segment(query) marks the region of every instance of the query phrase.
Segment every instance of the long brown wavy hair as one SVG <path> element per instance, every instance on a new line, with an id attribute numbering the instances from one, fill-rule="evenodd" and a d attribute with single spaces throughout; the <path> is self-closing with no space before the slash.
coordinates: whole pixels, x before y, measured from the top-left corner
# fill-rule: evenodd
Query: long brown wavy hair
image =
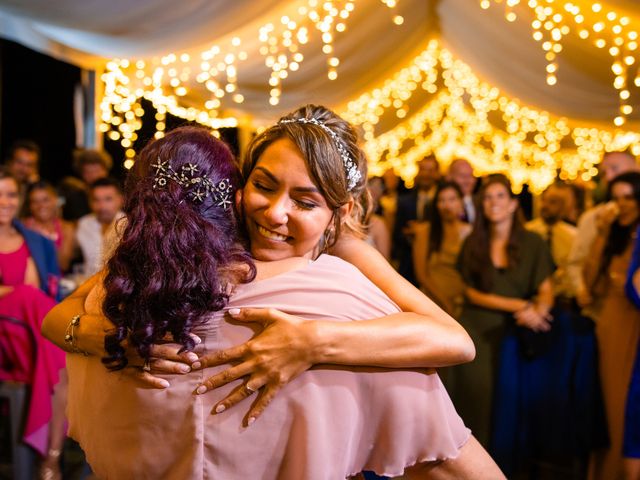
<path id="1" fill-rule="evenodd" d="M 476 217 L 472 231 L 466 240 L 466 245 L 463 251 L 461 260 L 464 265 L 468 265 L 471 275 L 473 286 L 482 291 L 489 292 L 493 286 L 493 274 L 494 270 L 490 252 L 490 221 L 486 218 L 483 206 Z M 520 246 L 522 235 L 524 231 L 524 218 L 519 204 L 513 216 L 509 240 L 507 244 L 508 268 L 511 268 L 517 264 L 520 258 Z M 490 174 L 483 182 L 479 194 L 481 203 L 489 186 L 496 184 L 503 185 L 507 190 L 511 198 L 515 200 L 517 196 L 513 193 L 509 179 L 503 174 Z"/>

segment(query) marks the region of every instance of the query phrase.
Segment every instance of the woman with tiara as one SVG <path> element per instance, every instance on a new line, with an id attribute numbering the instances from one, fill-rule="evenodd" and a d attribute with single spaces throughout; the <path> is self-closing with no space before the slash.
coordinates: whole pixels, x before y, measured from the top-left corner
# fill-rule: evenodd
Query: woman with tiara
<path id="1" fill-rule="evenodd" d="M 213 153 L 190 131 L 178 130 L 144 148 L 128 183 L 127 223 L 120 246 L 108 264 L 106 276 L 93 288 L 90 283 L 48 316 L 44 331 L 59 344 L 67 327 L 67 350 L 90 350 L 112 367 L 133 366 L 122 373 L 107 372 L 97 356 L 70 356 L 72 396 L 79 396 L 70 410 L 71 433 L 79 438 L 98 476 L 185 478 L 206 474 L 223 478 L 346 478 L 366 469 L 397 477 L 406 469 L 440 478 L 501 478 L 500 471 L 463 426 L 434 371 L 423 368 L 469 360 L 469 341 L 458 325 L 426 299 L 416 303 L 413 291 L 401 296 L 402 285 L 390 289 L 398 304 L 414 304 L 426 314 L 401 313 L 394 303 L 351 265 L 321 252 L 347 231 L 358 231 L 359 207 L 354 200 L 364 190 L 364 160 L 351 127 L 327 109 L 309 106 L 292 114 L 254 140 L 243 169 L 247 182 L 238 196 L 255 263 L 237 245 L 230 197 L 236 180 L 229 154 Z M 193 369 L 219 363 L 213 371 L 207 369 L 179 376 L 177 358 L 190 363 Z M 169 333 L 182 346 L 201 355 L 195 362 L 191 352 L 157 344 Z M 231 406 L 249 396 L 256 400 L 250 413 Z M 140 377 L 161 388 L 154 390 L 135 388 Z M 352 254 L 350 242 L 337 247 Z M 101 342 L 107 330 L 106 356 Z M 203 341 L 196 347 L 191 332 Z M 175 369 L 174 374 L 150 374 Z M 105 323 L 101 310 L 115 326 Z M 246 320 L 262 323 L 261 330 Z"/>

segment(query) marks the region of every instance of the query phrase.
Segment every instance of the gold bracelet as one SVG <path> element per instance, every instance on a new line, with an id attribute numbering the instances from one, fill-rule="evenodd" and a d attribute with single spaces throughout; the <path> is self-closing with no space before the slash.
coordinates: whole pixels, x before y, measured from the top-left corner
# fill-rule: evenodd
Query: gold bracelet
<path id="1" fill-rule="evenodd" d="M 83 314 L 78 314 L 73 316 L 65 332 L 64 340 L 65 344 L 69 345 L 72 353 L 81 353 L 88 356 L 88 352 L 82 350 L 77 347 L 77 339 L 74 328 L 79 327 L 80 319 Z"/>

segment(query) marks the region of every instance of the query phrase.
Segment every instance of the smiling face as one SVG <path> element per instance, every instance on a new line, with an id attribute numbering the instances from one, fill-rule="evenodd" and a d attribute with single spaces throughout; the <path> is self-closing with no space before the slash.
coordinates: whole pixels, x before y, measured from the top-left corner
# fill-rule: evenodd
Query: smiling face
<path id="1" fill-rule="evenodd" d="M 27 182 L 35 176 L 37 176 L 38 166 L 38 155 L 36 152 L 23 148 L 17 148 L 14 152 L 12 157 L 9 162 L 9 169 L 13 176 L 20 182 Z"/>
<path id="2" fill-rule="evenodd" d="M 506 186 L 500 183 L 492 183 L 485 188 L 482 200 L 483 206 L 483 211 L 486 218 L 490 223 L 497 224 L 507 221 L 511 221 L 514 213 L 518 207 L 517 200 L 512 197 Z"/>
<path id="3" fill-rule="evenodd" d="M 472 167 L 468 161 L 461 159 L 457 159 L 452 162 L 450 167 L 449 174 L 450 179 L 458 185 L 462 191 L 464 196 L 468 196 L 472 194 L 477 182 L 476 176 L 475 178 Z"/>
<path id="4" fill-rule="evenodd" d="M 16 182 L 13 178 L 0 178 L 0 225 L 9 225 L 16 216 L 19 208 L 19 199 L 18 186 Z"/>
<path id="5" fill-rule="evenodd" d="M 617 176 L 623 173 L 637 169 L 637 165 L 633 156 L 625 152 L 610 152 L 605 155 L 599 167 L 600 172 L 606 182 L 610 182 Z"/>
<path id="6" fill-rule="evenodd" d="M 111 223 L 122 208 L 123 204 L 123 198 L 118 189 L 112 186 L 99 186 L 92 188 L 90 196 L 90 206 L 92 211 L 96 216 L 99 222 L 106 225 Z"/>
<path id="7" fill-rule="evenodd" d="M 454 188 L 443 188 L 438 194 L 436 201 L 436 206 L 441 217 L 444 222 L 449 222 L 460 218 L 463 213 L 463 204 L 462 199 L 458 193 Z"/>
<path id="8" fill-rule="evenodd" d="M 45 188 L 37 188 L 30 193 L 29 198 L 29 206 L 31 214 L 35 219 L 42 222 L 46 222 L 51 220 L 57 216 L 57 198 L 54 192 Z"/>
<path id="9" fill-rule="evenodd" d="M 311 179 L 308 168 L 301 153 L 292 141 L 283 137 L 270 144 L 263 152 L 248 179 L 242 194 L 242 206 L 251 243 L 251 252 L 256 259 L 266 261 L 278 260 L 298 256 L 312 258 L 316 247 L 333 218 L 334 213 L 329 207 L 323 196 Z"/>
<path id="10" fill-rule="evenodd" d="M 618 221 L 620 225 L 627 226 L 632 224 L 637 221 L 639 214 L 638 204 L 634 196 L 633 186 L 628 183 L 620 181 L 613 184 L 611 191 L 611 198 L 617 203 L 619 210 Z"/>

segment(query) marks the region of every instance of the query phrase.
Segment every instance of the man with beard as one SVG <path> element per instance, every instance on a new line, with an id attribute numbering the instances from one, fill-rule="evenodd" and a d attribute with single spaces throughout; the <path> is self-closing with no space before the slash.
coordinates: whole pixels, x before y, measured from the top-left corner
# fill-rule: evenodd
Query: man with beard
<path id="1" fill-rule="evenodd" d="M 116 243 L 116 232 L 115 228 L 116 222 L 125 215 L 122 211 L 123 199 L 121 188 L 116 180 L 109 178 L 103 178 L 96 181 L 90 186 L 89 201 L 92 213 L 84 216 L 79 220 L 76 235 L 76 239 L 84 257 L 83 275 L 90 276 L 102 269 L 105 260 Z"/>

